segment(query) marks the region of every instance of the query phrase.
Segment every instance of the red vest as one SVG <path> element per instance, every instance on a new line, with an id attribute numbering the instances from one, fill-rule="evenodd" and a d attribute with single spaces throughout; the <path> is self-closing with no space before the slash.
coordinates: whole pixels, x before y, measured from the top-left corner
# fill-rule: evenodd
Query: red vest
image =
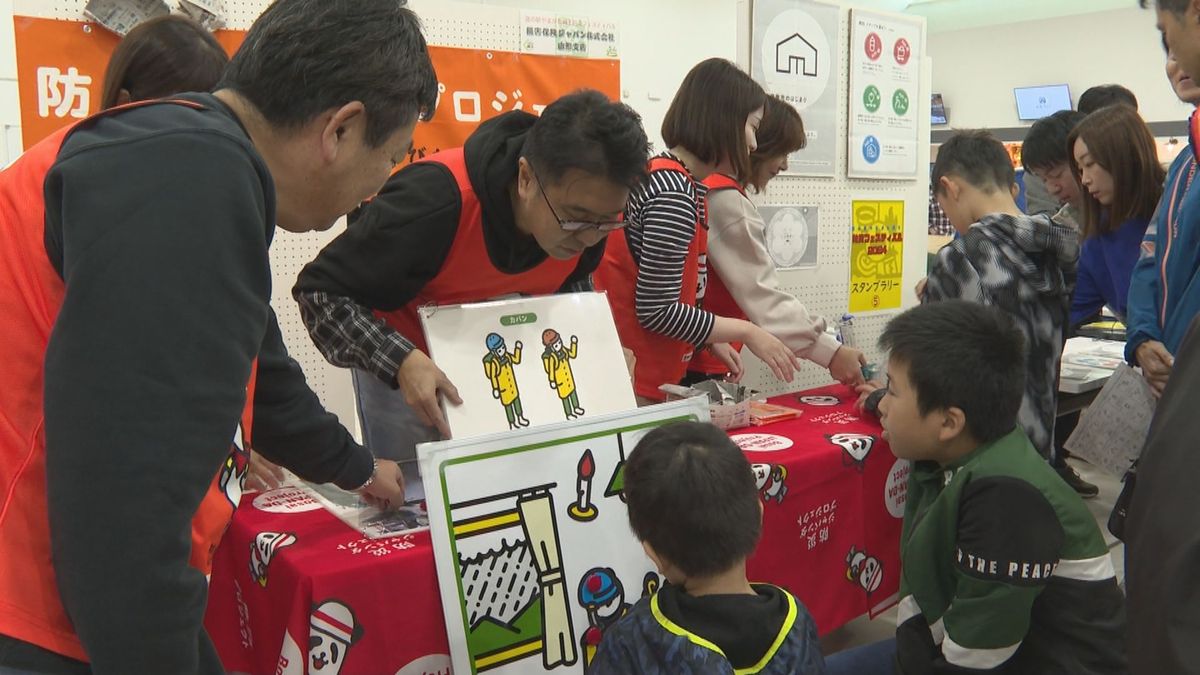
<path id="1" fill-rule="evenodd" d="M 707 286 L 703 303 L 704 309 L 718 316 L 743 320 L 747 318 L 731 295 L 718 274 L 716 269 L 709 265 L 707 276 Z M 718 375 L 724 375 L 729 371 L 727 366 L 706 349 L 696 353 L 689 366 L 689 371 Z M 712 173 L 701 182 L 709 189 L 705 199 L 709 200 L 714 192 L 722 190 L 733 189 L 744 195 L 744 188 L 734 179 L 722 173 Z M 741 351 L 742 343 L 730 343 L 735 350 Z M 712 213 L 707 208 L 705 213 Z"/>
<path id="2" fill-rule="evenodd" d="M 35 145 L 0 175 L 0 342 L 5 348 L 5 357 L 0 360 L 0 502 L 0 633 L 82 661 L 87 658 L 61 604 L 51 562 L 46 491 L 43 397 L 45 352 L 66 288 L 48 257 L 44 246 L 45 218 L 43 183 L 72 127 L 67 127 Z M 208 574 L 212 556 L 240 498 L 246 475 L 255 372 L 252 368 L 240 433 L 245 442 L 234 445 L 225 464 L 215 477 L 193 520 L 191 565 Z M 170 103 L 202 107 L 190 101 L 174 101 Z"/>
<path id="3" fill-rule="evenodd" d="M 623 347 L 632 350 L 637 358 L 634 375 L 634 390 L 638 396 L 657 401 L 665 399 L 658 387 L 664 383 L 676 384 L 685 376 L 693 350 L 692 345 L 645 329 L 638 320 L 635 297 L 638 268 L 627 243 L 626 230 L 609 236 L 605 256 L 594 276 L 595 288 L 606 292 Z M 704 297 L 704 260 L 707 249 L 707 228 L 698 215 L 694 236 L 690 243 L 684 266 L 679 302 L 696 306 L 698 299 Z M 680 162 L 666 157 L 653 157 L 649 163 L 649 171 L 675 170 L 690 175 Z"/>
<path id="4" fill-rule="evenodd" d="M 404 307 L 391 312 L 375 311 L 377 315 L 428 355 L 428 349 L 418 314 L 419 308 L 426 305 L 448 305 L 477 302 L 512 294 L 544 295 L 556 292 L 577 268 L 578 259 L 560 260 L 549 258 L 528 271 L 512 274 L 498 270 L 492 262 L 487 250 L 484 236 L 481 204 L 469 179 L 463 148 L 458 148 L 437 153 L 420 161 L 439 163 L 449 169 L 459 189 L 461 197 L 460 215 L 455 237 L 448 254 L 436 276 Z"/>

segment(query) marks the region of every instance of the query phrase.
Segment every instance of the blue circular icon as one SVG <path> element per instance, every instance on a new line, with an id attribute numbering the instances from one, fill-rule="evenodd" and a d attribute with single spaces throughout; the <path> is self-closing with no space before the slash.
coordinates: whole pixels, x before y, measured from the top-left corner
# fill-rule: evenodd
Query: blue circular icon
<path id="1" fill-rule="evenodd" d="M 863 142 L 862 151 L 864 159 L 870 164 L 876 163 L 880 159 L 881 149 L 878 139 L 872 135 L 868 135 Z"/>

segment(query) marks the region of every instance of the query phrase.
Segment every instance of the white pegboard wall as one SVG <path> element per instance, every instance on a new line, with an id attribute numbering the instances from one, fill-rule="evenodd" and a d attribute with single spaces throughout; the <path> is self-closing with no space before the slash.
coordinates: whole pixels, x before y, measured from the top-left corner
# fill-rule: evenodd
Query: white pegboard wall
<path id="1" fill-rule="evenodd" d="M 905 181 L 856 179 L 847 178 L 847 139 L 849 134 L 850 6 L 840 8 L 839 75 L 837 79 L 838 121 L 838 155 L 833 179 L 781 175 L 772 180 L 764 194 L 752 198 L 760 205 L 814 205 L 819 207 L 818 263 L 816 268 L 779 271 L 781 286 L 800 300 L 810 312 L 821 316 L 833 326 L 849 308 L 849 275 L 851 244 L 851 205 L 855 198 L 903 198 L 905 203 L 904 274 L 902 284 L 902 310 L 916 304 L 915 285 L 925 275 L 927 244 L 928 174 L 925 163 L 928 152 L 918 150 L 918 179 Z M 805 360 L 793 383 L 780 382 L 748 349 L 742 351 L 746 369 L 744 383 L 771 395 L 785 394 L 833 383 L 827 370 Z M 858 348 L 864 351 L 869 362 L 883 365 L 877 341 L 888 320 L 897 314 L 898 310 L 854 315 L 854 330 Z M 932 73 L 930 60 L 923 55 L 927 37 L 922 19 L 922 58 L 918 96 L 926 97 L 931 88 Z M 920 115 L 919 136 L 927 147 L 930 135 L 930 118 Z M 748 14 L 744 25 L 749 26 L 750 2 L 738 9 Z M 748 29 L 739 39 L 750 40 Z M 751 52 L 748 48 L 738 50 L 745 56 Z M 750 63 L 740 63 L 748 72 Z"/>

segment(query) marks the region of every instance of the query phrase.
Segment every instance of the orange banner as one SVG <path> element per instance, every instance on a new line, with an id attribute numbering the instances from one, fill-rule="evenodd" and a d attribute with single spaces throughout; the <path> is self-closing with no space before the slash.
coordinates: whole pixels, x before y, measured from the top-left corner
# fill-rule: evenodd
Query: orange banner
<path id="1" fill-rule="evenodd" d="M 599 90 L 615 100 L 619 97 L 619 60 L 585 59 L 433 46 L 429 48 L 439 80 L 439 106 L 432 121 L 417 125 L 409 161 L 443 149 L 460 146 L 480 122 L 515 108 L 538 113 L 557 97 L 585 86 Z M 26 149 L 64 125 L 97 112 L 106 64 L 120 38 L 94 23 L 15 16 L 14 23 L 23 143 Z M 217 38 L 231 54 L 243 42 L 244 31 L 217 31 Z"/>

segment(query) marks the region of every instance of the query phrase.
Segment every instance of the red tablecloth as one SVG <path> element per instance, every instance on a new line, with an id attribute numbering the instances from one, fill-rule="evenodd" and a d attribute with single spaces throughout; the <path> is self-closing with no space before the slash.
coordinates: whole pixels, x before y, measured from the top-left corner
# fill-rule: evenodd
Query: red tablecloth
<path id="1" fill-rule="evenodd" d="M 206 624 L 228 670 L 252 673 L 335 675 L 449 675 L 448 647 L 428 531 L 379 541 L 364 538 L 296 489 L 246 497 L 215 557 Z M 865 613 L 882 611 L 894 602 L 899 580 L 899 534 L 908 466 L 892 457 L 875 420 L 858 417 L 850 390 L 836 386 L 771 400 L 803 411 L 798 419 L 731 432 L 756 468 L 764 503 L 763 539 L 748 566 L 751 580 L 771 582 L 789 589 L 808 607 L 823 634 Z"/>

